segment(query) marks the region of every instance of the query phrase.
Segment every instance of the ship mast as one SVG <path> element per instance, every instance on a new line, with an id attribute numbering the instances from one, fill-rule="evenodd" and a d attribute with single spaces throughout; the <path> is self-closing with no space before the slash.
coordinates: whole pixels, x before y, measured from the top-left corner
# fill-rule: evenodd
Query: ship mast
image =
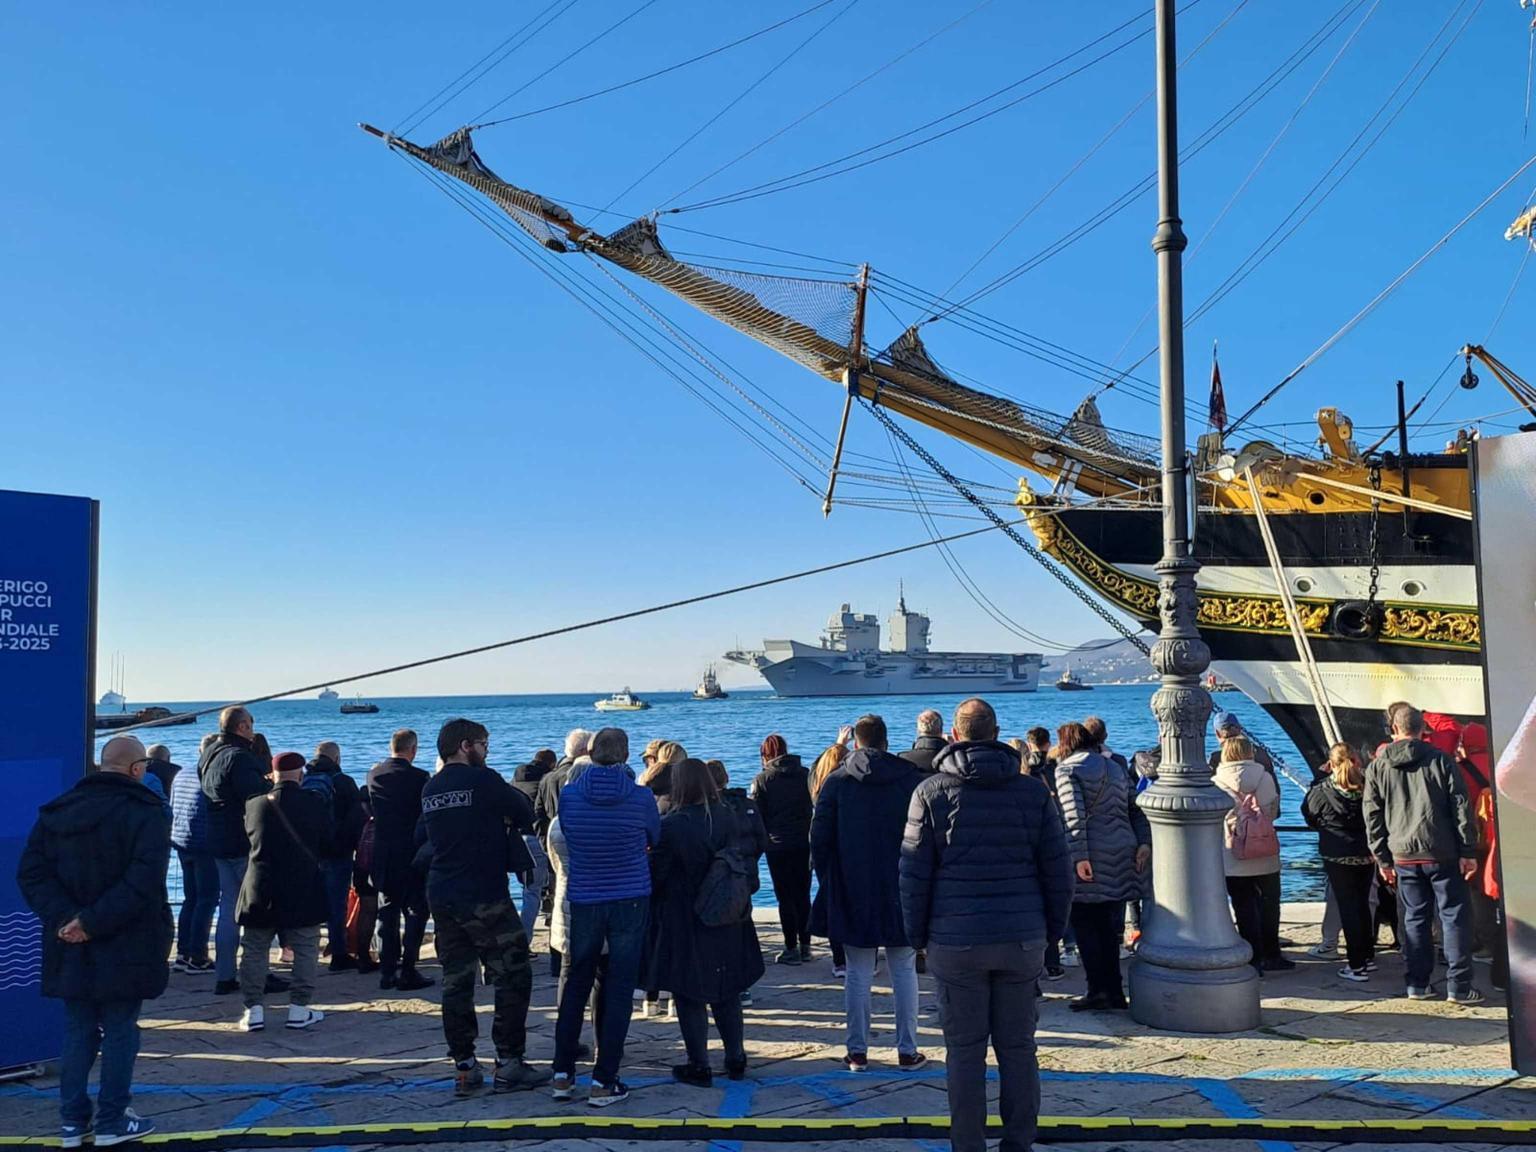
<path id="1" fill-rule="evenodd" d="M 1163 554 L 1158 564 L 1161 631 L 1150 657 L 1162 681 L 1151 702 L 1159 726 L 1161 757 L 1157 780 L 1138 799 L 1153 829 L 1154 908 L 1131 970 L 1131 1010 L 1135 1020 L 1156 1028 L 1201 1033 L 1229 1033 L 1256 1028 L 1260 1022 L 1258 982 L 1248 947 L 1235 933 L 1224 885 L 1222 826 L 1231 802 L 1214 785 L 1205 757 L 1205 729 L 1213 705 L 1200 680 L 1210 663 L 1210 651 L 1197 629 L 1197 563 L 1190 551 L 1189 463 L 1185 438 L 1182 257 L 1187 241 L 1179 218 L 1175 21 L 1175 0 L 1155 0 L 1160 221 L 1152 244 L 1158 263 Z"/>

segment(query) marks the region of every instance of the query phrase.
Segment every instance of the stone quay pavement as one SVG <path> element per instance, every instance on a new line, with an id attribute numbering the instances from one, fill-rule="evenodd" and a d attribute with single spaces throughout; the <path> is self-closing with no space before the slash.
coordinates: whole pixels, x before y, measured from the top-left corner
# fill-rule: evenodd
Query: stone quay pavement
<path id="1" fill-rule="evenodd" d="M 134 1105 L 168 1134 L 196 1130 L 400 1123 L 447 1125 L 517 1117 L 638 1118 L 743 1117 L 836 1119 L 946 1115 L 942 1040 L 931 979 L 922 978 L 920 1042 L 931 1062 L 908 1073 L 894 1063 L 891 991 L 883 963 L 877 978 L 869 1072 L 843 1071 L 842 986 L 824 949 L 802 966 L 776 966 L 777 927 L 759 919 L 768 971 L 747 1011 L 748 1079 L 701 1089 L 673 1084 L 669 1068 L 684 1058 L 675 1020 L 635 1016 L 622 1071 L 633 1095 L 607 1110 L 551 1101 L 546 1090 L 454 1099 L 434 988 L 423 994 L 380 993 L 375 976 L 321 972 L 316 1002 L 327 1018 L 312 1031 L 239 1031 L 239 997 L 212 995 L 213 976 L 173 974 L 168 993 L 145 1007 Z M 1510 1069 L 1503 994 L 1491 994 L 1487 966 L 1477 965 L 1477 979 L 1490 1000 L 1476 1008 L 1405 999 L 1399 954 L 1387 951 L 1367 985 L 1338 979 L 1339 960 L 1313 959 L 1305 949 L 1318 941 L 1321 905 L 1287 905 L 1283 930 L 1299 968 L 1265 978 L 1262 1027 L 1225 1038 L 1152 1032 L 1122 1013 L 1072 1014 L 1066 1002 L 1083 991 L 1080 969 L 1044 987 L 1039 1034 L 1044 1116 L 1388 1121 L 1394 1129 L 1370 1134 L 1370 1148 L 1416 1149 L 1413 1123 L 1536 1120 L 1536 1080 L 1519 1080 Z M 56 1134 L 56 1079 L 0 1083 L 0 1145 L 43 1146 L 25 1138 Z M 529 1060 L 546 1065 L 552 1056 L 555 988 L 546 957 L 538 955 L 529 1025 Z M 1173 1130 L 1155 1142 L 1071 1144 L 1078 1148 L 1283 1149 L 1321 1147 L 1273 1139 L 1180 1140 Z M 558 1138 L 524 1144 L 545 1151 L 657 1147 L 596 1132 L 591 1139 Z M 942 1139 L 873 1138 L 846 1146 L 859 1152 L 948 1149 Z M 489 988 L 481 988 L 481 1061 L 489 1062 Z M 717 1139 L 708 1146 L 729 1152 L 791 1146 Z M 437 1149 L 485 1148 L 438 1132 L 430 1142 Z M 268 1015 L 283 1019 L 284 996 L 269 998 Z M 342 1144 L 365 1149 L 368 1141 L 353 1134 Z M 714 1064 L 720 1066 L 718 1039 L 711 1036 Z M 798 1146 L 832 1146 L 833 1142 L 809 1139 Z"/>

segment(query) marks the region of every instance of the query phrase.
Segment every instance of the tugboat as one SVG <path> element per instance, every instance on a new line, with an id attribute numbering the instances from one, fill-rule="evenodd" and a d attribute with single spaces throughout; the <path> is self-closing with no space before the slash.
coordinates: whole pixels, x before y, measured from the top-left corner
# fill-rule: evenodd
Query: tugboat
<path id="1" fill-rule="evenodd" d="M 347 702 L 340 705 L 340 714 L 377 714 L 380 710 L 377 704 L 363 701 L 360 696 L 356 700 Z"/>
<path id="2" fill-rule="evenodd" d="M 703 701 L 728 699 L 729 694 L 720 687 L 716 674 L 714 666 L 712 665 L 707 668 L 701 681 L 692 694 L 693 699 Z"/>
<path id="3" fill-rule="evenodd" d="M 323 700 L 332 700 L 337 699 L 339 695 L 335 690 L 328 686 L 323 688 L 318 695 L 318 699 Z"/>
<path id="4" fill-rule="evenodd" d="M 622 691 L 602 700 L 597 701 L 594 705 L 595 709 L 602 711 L 638 711 L 650 709 L 651 705 L 633 694 L 629 688 L 625 687 Z"/>
<path id="5" fill-rule="evenodd" d="M 1083 682 L 1068 666 L 1057 680 L 1055 685 L 1058 690 L 1073 692 L 1092 690 L 1092 686 Z"/>

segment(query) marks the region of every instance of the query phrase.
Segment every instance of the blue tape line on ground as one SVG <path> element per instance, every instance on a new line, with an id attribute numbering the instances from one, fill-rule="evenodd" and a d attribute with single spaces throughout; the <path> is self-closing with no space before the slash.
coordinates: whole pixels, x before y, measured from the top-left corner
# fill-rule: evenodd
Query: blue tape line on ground
<path id="1" fill-rule="evenodd" d="M 1227 1119 L 1261 1119 L 1260 1113 L 1226 1082 L 1203 1078 L 1198 1078 L 1190 1082 Z M 1294 1146 L 1287 1142 L 1262 1140 L 1257 1142 L 1262 1152 L 1295 1152 Z"/>
<path id="2" fill-rule="evenodd" d="M 284 1105 L 277 1099 L 261 1099 L 254 1102 L 240 1112 L 223 1126 L 229 1128 L 236 1128 L 253 1126 L 281 1111 Z M 135 1086 L 135 1094 L 139 1094 L 142 1090 Z"/>
<path id="3" fill-rule="evenodd" d="M 1349 1090 L 1354 1094 L 1374 1098 L 1388 1103 L 1409 1105 L 1422 1113 L 1433 1113 L 1435 1118 L 1445 1118 L 1471 1120 L 1483 1120 L 1489 1118 L 1486 1113 L 1452 1104 L 1431 1096 L 1409 1091 L 1390 1085 L 1367 1080 L 1349 1085 Z M 1429 1118 L 1420 1115 L 1420 1119 Z"/>

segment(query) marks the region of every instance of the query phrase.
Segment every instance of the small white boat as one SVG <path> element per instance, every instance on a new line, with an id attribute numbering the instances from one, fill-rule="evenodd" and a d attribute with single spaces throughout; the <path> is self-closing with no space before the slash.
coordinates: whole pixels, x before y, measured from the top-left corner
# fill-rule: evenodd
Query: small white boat
<path id="1" fill-rule="evenodd" d="M 720 687 L 716 674 L 714 666 L 710 665 L 707 669 L 700 683 L 695 689 L 692 694 L 693 699 L 703 701 L 727 699 L 729 694 Z"/>
<path id="2" fill-rule="evenodd" d="M 318 699 L 323 700 L 332 700 L 336 699 L 340 696 L 335 690 L 328 686 L 323 688 L 318 695 Z"/>
<path id="3" fill-rule="evenodd" d="M 625 687 L 622 691 L 602 700 L 596 701 L 594 705 L 595 709 L 602 711 L 638 711 L 650 709 L 651 705 L 633 694 L 629 688 Z"/>

